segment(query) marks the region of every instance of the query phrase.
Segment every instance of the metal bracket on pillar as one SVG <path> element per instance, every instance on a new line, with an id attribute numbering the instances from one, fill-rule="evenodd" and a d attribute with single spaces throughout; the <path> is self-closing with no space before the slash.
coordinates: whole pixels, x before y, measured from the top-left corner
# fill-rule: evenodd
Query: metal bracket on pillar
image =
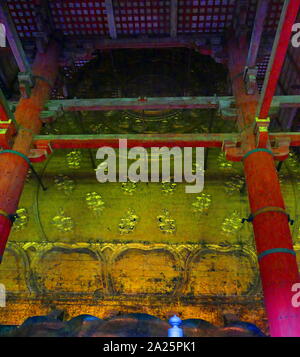
<path id="1" fill-rule="evenodd" d="M 259 148 L 266 148 L 268 143 L 269 136 L 268 135 L 268 129 L 270 122 L 270 118 L 265 119 L 261 119 L 256 117 L 255 121 L 256 121 L 255 129 L 256 141 L 256 146 Z"/>
<path id="2" fill-rule="evenodd" d="M 36 148 L 31 149 L 28 158 L 29 156 L 30 161 L 36 163 L 45 161 L 48 157 L 53 151 L 50 143 L 49 142 L 45 142 L 36 146 Z"/>
<path id="3" fill-rule="evenodd" d="M 291 139 L 288 137 L 275 138 L 277 139 L 271 143 L 268 139 L 266 146 L 260 148 L 266 148 L 273 153 L 274 159 L 278 161 L 283 161 L 287 159 L 289 155 L 289 150 Z M 237 162 L 242 161 L 246 153 L 243 148 L 236 143 L 232 141 L 224 141 L 222 149 L 225 153 L 226 159 L 229 161 Z M 264 132 L 262 128 L 261 136 L 262 141 Z M 268 134 L 268 132 L 265 133 Z M 263 128 L 265 127 L 260 127 Z"/>
<path id="4" fill-rule="evenodd" d="M 245 67 L 244 76 L 244 80 L 245 84 L 246 92 L 248 95 L 252 95 L 256 93 L 257 89 L 257 75 L 258 69 L 255 65 L 255 67 Z"/>
<path id="5" fill-rule="evenodd" d="M 291 140 L 291 138 L 285 137 L 277 137 L 274 143 L 272 143 L 272 149 L 275 157 L 277 161 L 282 161 L 286 160 L 289 156 Z"/>
<path id="6" fill-rule="evenodd" d="M 242 148 L 237 146 L 237 143 L 235 142 L 225 140 L 223 143 L 223 145 L 222 149 L 225 153 L 225 156 L 228 161 L 232 161 L 237 162 L 242 160 L 244 154 Z"/>
<path id="7" fill-rule="evenodd" d="M 31 93 L 31 89 L 33 88 L 35 84 L 35 80 L 34 77 L 31 72 L 27 71 L 28 72 L 19 72 L 18 77 L 19 83 L 19 87 L 21 94 L 23 98 L 29 98 Z"/>

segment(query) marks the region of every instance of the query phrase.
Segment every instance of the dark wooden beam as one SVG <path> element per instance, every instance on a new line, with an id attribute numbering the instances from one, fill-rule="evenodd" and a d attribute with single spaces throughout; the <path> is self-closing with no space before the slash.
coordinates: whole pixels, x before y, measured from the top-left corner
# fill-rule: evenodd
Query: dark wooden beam
<path id="1" fill-rule="evenodd" d="M 117 37 L 117 33 L 116 29 L 114 13 L 113 4 L 112 0 L 105 0 L 106 13 L 107 17 L 109 32 L 110 36 L 112 39 L 116 39 Z"/>
<path id="2" fill-rule="evenodd" d="M 38 148 L 40 147 L 44 147 L 49 143 L 53 149 L 86 148 L 86 149 L 97 148 L 104 146 L 109 146 L 115 148 L 119 148 L 119 139 L 127 139 L 128 148 L 137 146 L 146 147 L 172 147 L 176 146 L 183 147 L 217 147 L 222 148 L 224 141 L 239 142 L 239 135 L 230 133 L 231 134 L 116 134 L 94 135 L 37 135 L 34 139 L 34 146 Z"/>
<path id="3" fill-rule="evenodd" d="M 178 17 L 178 0 L 172 0 L 170 3 L 170 34 L 171 38 L 176 38 L 177 36 Z"/>
<path id="4" fill-rule="evenodd" d="M 236 115 L 235 102 L 234 97 L 224 97 L 153 97 L 142 100 L 135 98 L 108 98 L 86 99 L 49 100 L 46 105 L 47 110 L 54 111 L 60 110 L 69 111 L 95 111 L 118 110 L 127 110 L 170 109 L 219 109 L 224 116 L 233 117 Z M 289 96 L 274 96 L 271 106 L 271 113 L 273 114 L 277 113 L 280 108 L 285 108 L 300 107 L 300 95 L 293 95 Z M 13 102 L 9 104 L 13 107 Z"/>
<path id="5" fill-rule="evenodd" d="M 261 39 L 264 27 L 264 24 L 267 13 L 269 2 L 269 0 L 259 0 L 257 7 L 255 20 L 254 23 L 251 40 L 249 49 L 248 53 L 247 64 L 248 67 L 254 67 L 256 64 L 257 57 L 259 48 L 260 47 Z"/>

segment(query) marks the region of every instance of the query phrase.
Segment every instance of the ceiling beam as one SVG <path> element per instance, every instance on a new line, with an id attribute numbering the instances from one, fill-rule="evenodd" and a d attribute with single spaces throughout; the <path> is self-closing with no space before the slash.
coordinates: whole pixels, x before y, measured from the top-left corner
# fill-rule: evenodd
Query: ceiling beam
<path id="1" fill-rule="evenodd" d="M 177 36 L 178 18 L 178 0 L 171 0 L 170 3 L 170 34 L 171 38 L 176 38 Z"/>
<path id="2" fill-rule="evenodd" d="M 46 103 L 45 108 L 50 111 L 57 111 L 61 110 L 66 111 L 95 111 L 118 110 L 151 110 L 156 109 L 160 110 L 173 109 L 218 109 L 227 116 L 236 115 L 235 101 L 234 97 L 229 96 L 219 97 L 153 97 L 142 100 L 135 98 L 108 98 L 86 99 L 74 99 L 50 100 Z M 287 95 L 283 96 L 274 96 L 271 106 L 271 114 L 276 114 L 280 108 L 293 108 L 300 107 L 300 95 Z M 13 102 L 9 102 L 10 108 L 13 109 L 17 103 Z"/>
<path id="3" fill-rule="evenodd" d="M 261 39 L 264 27 L 264 24 L 267 13 L 269 2 L 269 0 L 259 0 L 257 7 L 255 19 L 252 34 L 250 45 L 248 53 L 247 64 L 248 67 L 254 67 L 256 64 L 257 57 L 259 48 L 260 47 Z"/>
<path id="4" fill-rule="evenodd" d="M 136 110 L 159 109 L 188 109 L 192 108 L 197 109 L 214 108 L 218 108 L 220 100 L 223 107 L 230 107 L 233 99 L 232 97 L 224 97 L 220 98 L 212 97 L 158 97 L 156 98 L 147 98 L 143 99 L 131 98 L 110 98 L 88 99 L 78 99 L 56 100 L 52 100 L 47 103 L 48 110 L 56 110 L 60 108 L 65 111 L 74 111 L 83 110 L 90 111 L 121 110 Z"/>
<path id="5" fill-rule="evenodd" d="M 105 0 L 106 13 L 108 22 L 109 32 L 110 36 L 112 39 L 116 39 L 117 38 L 117 34 L 115 22 L 114 12 L 112 0 Z"/>
<path id="6" fill-rule="evenodd" d="M 116 38 L 118 39 L 97 38 L 81 39 L 77 37 L 69 40 L 67 45 L 63 49 L 63 55 L 60 61 L 60 66 L 69 66 L 76 58 L 80 59 L 85 58 L 90 60 L 93 56 L 93 51 L 98 50 L 129 49 L 143 49 L 188 48 L 192 49 L 201 54 L 211 56 L 217 60 L 219 60 L 220 53 L 215 53 L 215 43 L 223 43 L 224 35 L 220 34 L 196 34 L 188 36 L 186 35 L 180 35 L 175 38 L 170 37 L 150 38 L 144 36 L 140 36 L 133 38 Z"/>
<path id="7" fill-rule="evenodd" d="M 172 147 L 176 146 L 181 147 L 222 147 L 224 141 L 238 142 L 239 134 L 228 133 L 230 134 L 116 134 L 94 135 L 38 135 L 34 137 L 34 146 L 37 148 L 46 146 L 50 144 L 52 149 L 77 149 L 81 148 L 92 149 L 96 149 L 103 146 L 108 146 L 114 148 L 119 148 L 119 139 L 126 139 L 128 148 L 137 146 L 146 147 Z"/>
<path id="8" fill-rule="evenodd" d="M 205 34 L 205 35 L 186 36 L 186 35 L 177 36 L 176 38 L 167 37 L 153 38 L 142 37 L 132 38 L 119 38 L 114 41 L 107 39 L 97 39 L 91 42 L 93 48 L 102 50 L 105 49 L 114 49 L 147 48 L 166 48 L 187 47 L 196 48 L 198 45 L 198 43 L 202 43 L 210 40 L 216 37 L 216 35 Z M 88 41 L 82 41 L 83 44 Z M 222 35 L 220 37 L 224 38 Z M 78 43 L 81 41 L 77 41 Z"/>

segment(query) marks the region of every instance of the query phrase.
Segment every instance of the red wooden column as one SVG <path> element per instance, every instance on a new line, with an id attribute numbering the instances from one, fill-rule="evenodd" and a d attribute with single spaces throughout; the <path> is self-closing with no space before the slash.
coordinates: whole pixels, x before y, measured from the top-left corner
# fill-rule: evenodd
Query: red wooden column
<path id="1" fill-rule="evenodd" d="M 26 99 L 22 99 L 16 109 L 15 118 L 20 126 L 19 131 L 11 152 L 0 154 L 0 255 L 1 262 L 12 224 L 9 216 L 15 214 L 23 188 L 29 165 L 26 160 L 29 153 L 33 138 L 35 134 L 39 133 L 41 126 L 40 115 L 45 103 L 49 98 L 51 87 L 51 83 L 53 83 L 56 77 L 58 69 L 58 48 L 56 43 L 51 43 L 47 51 L 43 54 L 39 53 L 37 56 L 33 66 L 33 74 L 40 77 L 36 79 L 36 85 L 32 90 L 30 98 Z"/>
<path id="2" fill-rule="evenodd" d="M 295 293 L 291 290 L 295 283 L 300 283 L 300 279 L 288 220 L 272 153 L 267 147 L 258 147 L 254 133 L 255 119 L 258 107 L 259 97 L 257 93 L 253 95 L 246 95 L 245 86 L 242 75 L 246 61 L 247 48 L 232 41 L 229 44 L 229 67 L 233 90 L 239 111 L 238 124 L 242 137 L 242 148 L 245 156 L 243 160 L 250 206 L 253 219 L 253 227 L 256 245 L 265 305 L 271 337 L 300 337 L 300 308 L 292 306 L 292 298 Z M 285 46 L 281 36 L 277 40 L 281 60 L 285 55 L 281 51 L 286 51 L 288 31 L 286 26 L 290 27 L 291 21 L 291 15 L 295 15 L 299 8 L 299 0 L 285 2 L 285 9 L 289 8 L 289 12 L 284 11 L 282 20 L 286 19 L 285 25 L 280 28 L 285 39 Z M 266 101 L 260 102 L 266 115 L 274 92 L 270 89 Z M 271 76 L 265 88 L 275 88 L 276 80 Z M 273 73 L 271 68 L 269 73 Z"/>
<path id="3" fill-rule="evenodd" d="M 292 292 L 292 286 L 296 283 L 300 282 L 296 259 L 296 255 L 293 249 L 292 238 L 285 209 L 284 201 L 280 190 L 280 186 L 272 155 L 267 152 L 252 152 L 244 161 L 244 166 L 248 192 L 249 201 L 252 214 L 254 215 L 253 226 L 257 251 L 265 305 L 268 318 L 271 336 L 276 337 L 300 337 L 300 308 L 292 307 L 292 298 L 295 292 Z"/>

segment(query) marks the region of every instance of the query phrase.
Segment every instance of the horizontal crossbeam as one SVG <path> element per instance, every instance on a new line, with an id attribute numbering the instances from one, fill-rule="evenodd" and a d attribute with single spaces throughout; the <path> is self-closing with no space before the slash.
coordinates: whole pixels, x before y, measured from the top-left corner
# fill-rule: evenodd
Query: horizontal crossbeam
<path id="1" fill-rule="evenodd" d="M 222 147 L 224 141 L 237 142 L 239 136 L 236 134 L 229 133 L 231 134 L 154 134 L 131 134 L 127 135 L 121 134 L 87 135 L 39 135 L 34 137 L 34 147 L 44 147 L 46 143 L 50 143 L 52 149 L 61 149 L 98 148 L 104 146 L 109 146 L 115 148 L 119 148 L 119 139 L 127 139 L 128 148 L 137 146 L 148 147 L 172 147 L 176 146 L 183 147 Z"/>
<path id="2" fill-rule="evenodd" d="M 44 147 L 48 144 L 50 144 L 52 149 L 63 149 L 98 148 L 104 146 L 109 146 L 114 148 L 118 148 L 120 139 L 127 139 L 128 147 L 142 146 L 143 147 L 163 147 L 161 146 L 172 147 L 176 146 L 183 147 L 207 147 L 209 148 L 218 147 L 222 148 L 225 142 L 229 142 L 238 145 L 242 142 L 239 133 L 215 133 L 213 134 L 116 134 L 82 135 L 37 135 L 34 139 L 34 147 Z M 270 133 L 270 142 L 282 141 L 284 139 L 290 140 L 289 146 L 300 146 L 300 133 Z"/>
<path id="3" fill-rule="evenodd" d="M 108 98 L 86 99 L 74 99 L 52 100 L 48 101 L 45 108 L 50 111 L 56 111 L 60 110 L 67 111 L 96 111 L 119 110 L 151 110 L 155 109 L 159 110 L 172 109 L 218 109 L 226 116 L 231 116 L 236 114 L 234 97 L 228 96 L 219 97 L 213 96 L 210 97 L 207 96 L 203 97 L 162 97 L 140 98 Z M 300 95 L 289 95 L 287 96 L 275 96 L 273 99 L 271 109 L 271 114 L 275 114 L 281 107 L 300 107 Z M 16 103 L 11 102 L 10 104 L 12 108 Z"/>
<path id="4" fill-rule="evenodd" d="M 287 132 L 285 133 L 270 133 L 269 136 L 271 142 L 273 141 L 286 139 L 289 144 L 290 147 L 293 147 L 300 146 L 300 132 Z"/>
<path id="5" fill-rule="evenodd" d="M 78 110 L 88 111 L 123 110 L 171 109 L 178 109 L 201 108 L 199 109 L 208 108 L 218 108 L 220 104 L 225 108 L 230 106 L 233 101 L 233 97 L 224 97 L 217 99 L 214 97 L 154 97 L 150 98 L 110 98 L 88 99 L 51 100 L 47 104 L 47 108 L 50 110 L 56 110 L 61 107 L 65 111 L 80 111 Z"/>
<path id="6" fill-rule="evenodd" d="M 198 34 L 196 35 L 191 35 L 187 36 L 183 35 L 177 36 L 176 38 L 168 37 L 150 38 L 146 38 L 142 36 L 134 38 L 119 38 L 114 40 L 108 39 L 99 39 L 91 41 L 93 48 L 102 50 L 107 49 L 133 49 L 156 48 L 193 48 L 201 53 L 205 54 L 211 54 L 210 44 L 214 39 L 219 38 L 223 39 L 223 34 Z"/>

